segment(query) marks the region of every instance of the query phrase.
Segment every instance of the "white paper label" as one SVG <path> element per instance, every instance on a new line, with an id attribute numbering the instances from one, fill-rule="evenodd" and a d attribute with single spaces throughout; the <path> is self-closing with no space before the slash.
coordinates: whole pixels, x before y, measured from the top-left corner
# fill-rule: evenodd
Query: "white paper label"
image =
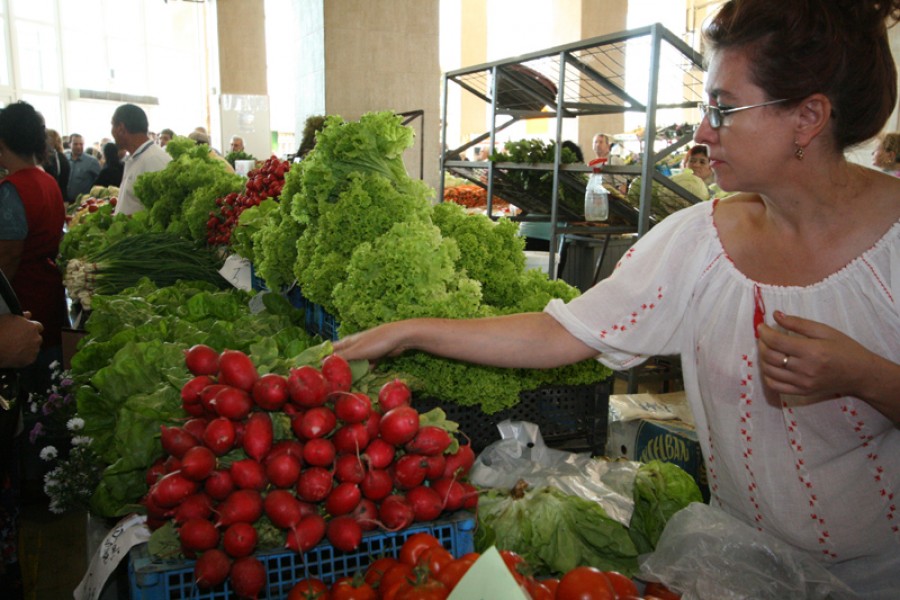
<path id="1" fill-rule="evenodd" d="M 107 535 L 99 546 L 92 559 L 86 574 L 73 593 L 74 600 L 98 600 L 107 580 L 132 548 L 137 545 L 148 541 L 150 537 L 150 532 L 146 525 L 146 516 L 140 515 L 130 515 L 118 522 Z"/>
<path id="2" fill-rule="evenodd" d="M 250 261 L 236 254 L 232 254 L 225 260 L 224 264 L 219 273 L 237 289 L 248 291 L 252 290 L 251 275 L 251 265 Z"/>

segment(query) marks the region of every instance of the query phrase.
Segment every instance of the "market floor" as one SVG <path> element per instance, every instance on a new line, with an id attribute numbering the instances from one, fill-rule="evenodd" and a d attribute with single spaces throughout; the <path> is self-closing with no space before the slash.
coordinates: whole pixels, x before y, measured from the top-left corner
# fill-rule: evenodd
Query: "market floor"
<path id="1" fill-rule="evenodd" d="M 25 592 L 25 600 L 71 600 L 76 587 L 87 569 L 86 528 L 87 518 L 85 512 L 74 512 L 56 516 L 47 509 L 47 502 L 35 499 L 23 505 L 21 514 L 19 556 Z"/>

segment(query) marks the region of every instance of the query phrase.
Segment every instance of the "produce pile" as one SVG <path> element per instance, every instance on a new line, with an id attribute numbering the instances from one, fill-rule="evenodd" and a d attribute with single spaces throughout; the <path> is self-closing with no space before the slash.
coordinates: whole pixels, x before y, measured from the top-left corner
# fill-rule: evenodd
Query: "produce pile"
<path id="1" fill-rule="evenodd" d="M 401 155 L 413 143 L 413 133 L 396 114 L 385 112 L 364 114 L 358 122 L 346 122 L 338 116 L 329 116 L 313 151 L 286 174 L 279 206 L 249 208 L 241 217 L 240 224 L 255 211 L 266 211 L 266 219 L 251 236 L 251 249 L 241 255 L 251 255 L 257 272 L 270 290 L 284 289 L 296 282 L 306 299 L 321 306 L 338 320 L 340 336 L 387 322 L 419 316 L 461 318 L 488 316 L 541 310 L 551 298 L 572 299 L 580 292 L 562 281 L 552 281 L 539 271 L 525 269 L 524 245 L 516 224 L 503 218 L 496 223 L 484 215 L 468 215 L 463 207 L 451 202 L 432 204 L 433 189 L 407 175 Z M 518 403 L 521 391 L 556 384 L 591 384 L 604 380 L 611 372 L 595 361 L 544 371 L 495 369 L 414 353 L 382 363 L 378 368 L 403 373 L 419 393 L 493 413 Z"/>
<path id="2" fill-rule="evenodd" d="M 478 551 L 456 556 L 442 546 L 438 539 L 427 533 L 416 533 L 405 540 L 396 556 L 379 557 L 358 573 L 340 578 L 330 585 L 317 578 L 309 578 L 298 581 L 289 592 L 288 600 L 312 599 L 353 600 L 439 600 L 448 597 L 481 556 Z M 681 596 L 658 583 L 643 584 L 643 596 L 634 580 L 616 571 L 604 571 L 590 566 L 578 566 L 555 577 L 536 577 L 527 559 L 518 553 L 510 550 L 500 550 L 499 555 L 515 584 L 532 600 L 667 600 L 678 600 Z M 246 581 L 242 592 L 259 592 L 263 587 L 248 585 L 254 581 Z"/>
<path id="3" fill-rule="evenodd" d="M 161 289 L 146 279 L 116 295 L 96 295 L 86 327 L 87 333 L 72 361 L 70 376 L 76 396 L 77 416 L 84 426 L 75 435 L 91 443 L 78 449 L 91 452 L 90 462 L 98 467 L 97 479 L 73 491 L 65 482 L 76 479 L 82 464 L 61 454 L 47 482 L 47 493 L 60 511 L 86 508 L 98 516 L 111 517 L 129 514 L 147 490 L 146 471 L 163 453 L 159 434 L 161 425 L 178 425 L 185 419 L 179 390 L 191 377 L 183 362 L 185 349 L 199 343 L 251 353 L 261 372 L 283 370 L 309 361 L 316 362 L 330 349 L 308 335 L 302 325 L 302 316 L 281 296 L 269 293 L 254 313 L 248 307 L 252 294 L 235 289 L 220 290 L 208 283 L 183 281 Z"/>
<path id="4" fill-rule="evenodd" d="M 86 215 L 97 211 L 102 205 L 111 204 L 114 208 L 118 200 L 119 188 L 112 186 L 107 187 L 99 186 L 95 186 L 86 194 L 79 195 L 75 203 L 67 207 L 66 224 L 70 227 L 77 225 L 80 220 Z"/>
<path id="5" fill-rule="evenodd" d="M 569 494 L 553 486 L 530 487 L 522 480 L 510 490 L 490 489 L 480 497 L 478 507 L 478 527 L 475 538 L 476 549 L 483 550 L 491 546 L 514 551 L 526 558 L 534 573 L 546 576 L 557 576 L 579 566 L 590 566 L 603 570 L 614 570 L 632 576 L 638 572 L 637 555 L 653 551 L 666 523 L 672 515 L 692 502 L 702 502 L 701 492 L 691 476 L 674 464 L 653 461 L 639 466 L 634 479 L 632 491 L 634 509 L 627 527 L 608 516 L 600 503 Z"/>
<path id="6" fill-rule="evenodd" d="M 486 189 L 478 185 L 465 183 L 446 188 L 444 192 L 444 201 L 456 203 L 468 209 L 486 209 L 487 205 L 487 198 Z M 510 206 L 508 202 L 496 196 L 495 196 L 492 203 L 492 207 L 495 212 L 509 211 Z"/>
<path id="7" fill-rule="evenodd" d="M 208 248 L 198 248 L 191 241 L 166 233 L 137 233 L 113 242 L 83 259 L 72 259 L 67 262 L 63 282 L 66 287 L 70 298 L 76 299 L 85 310 L 91 310 L 93 294 L 116 294 L 137 284 L 144 276 L 160 287 L 170 286 L 180 280 L 208 282 L 220 288 L 228 287 L 229 283 L 219 273 L 224 261 L 218 253 Z"/>
<path id="8" fill-rule="evenodd" d="M 229 245 L 235 228 L 242 213 L 268 199 L 276 199 L 281 195 L 285 174 L 290 168 L 290 163 L 272 156 L 259 166 L 249 172 L 242 192 L 232 192 L 215 200 L 216 208 L 210 212 L 207 224 L 207 245 L 212 246 Z"/>
<path id="9" fill-rule="evenodd" d="M 195 572 L 200 588 L 219 586 L 230 572 L 232 586 L 247 595 L 242 570 L 264 570 L 259 560 L 249 556 L 259 549 L 285 547 L 302 554 L 326 538 L 337 550 L 353 551 L 361 544 L 363 532 L 379 527 L 386 531 L 402 530 L 417 521 L 435 521 L 443 512 L 475 507 L 477 490 L 464 479 L 475 458 L 470 446 L 458 444 L 455 423 L 446 421 L 440 408 L 422 415 L 410 405 L 411 393 L 402 380 L 389 380 L 370 396 L 355 386 L 371 377 L 365 363 L 359 364 L 355 376 L 349 363 L 331 353 L 318 366 L 306 365 L 290 369 L 287 376 L 272 372 L 260 375 L 249 355 L 235 350 L 217 351 L 201 343 L 185 351 L 185 363 L 193 376 L 181 389 L 182 408 L 188 420 L 180 426 L 161 427 L 163 454 L 147 472 L 148 492 L 142 500 L 152 529 L 151 552 L 165 555 L 177 548 L 189 558 L 199 554 Z"/>

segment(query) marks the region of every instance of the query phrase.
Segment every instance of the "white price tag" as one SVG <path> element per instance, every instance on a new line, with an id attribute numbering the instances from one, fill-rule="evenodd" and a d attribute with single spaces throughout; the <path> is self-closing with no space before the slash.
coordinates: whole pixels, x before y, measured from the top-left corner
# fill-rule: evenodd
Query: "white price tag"
<path id="1" fill-rule="evenodd" d="M 146 525 L 146 516 L 140 515 L 131 515 L 118 522 L 104 539 L 98 548 L 92 559 L 87 572 L 73 593 L 74 600 L 98 600 L 107 580 L 116 569 L 122 560 L 134 546 L 148 541 L 150 537 L 150 532 Z"/>
<path id="2" fill-rule="evenodd" d="M 219 273 L 236 288 L 247 291 L 252 290 L 251 275 L 251 265 L 250 261 L 236 254 L 232 254 L 225 260 L 224 264 Z"/>

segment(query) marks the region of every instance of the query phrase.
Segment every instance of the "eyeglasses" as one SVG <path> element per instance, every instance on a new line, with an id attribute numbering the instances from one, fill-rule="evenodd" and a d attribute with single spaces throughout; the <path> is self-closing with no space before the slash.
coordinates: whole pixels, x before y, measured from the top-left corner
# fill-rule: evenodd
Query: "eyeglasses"
<path id="1" fill-rule="evenodd" d="M 702 116 L 708 119 L 710 125 L 713 129 L 717 129 L 721 127 L 725 116 L 737 112 L 760 107 L 777 104 L 788 101 L 788 98 L 784 98 L 746 106 L 729 108 L 724 108 L 703 103 L 698 103 L 698 108 Z"/>

